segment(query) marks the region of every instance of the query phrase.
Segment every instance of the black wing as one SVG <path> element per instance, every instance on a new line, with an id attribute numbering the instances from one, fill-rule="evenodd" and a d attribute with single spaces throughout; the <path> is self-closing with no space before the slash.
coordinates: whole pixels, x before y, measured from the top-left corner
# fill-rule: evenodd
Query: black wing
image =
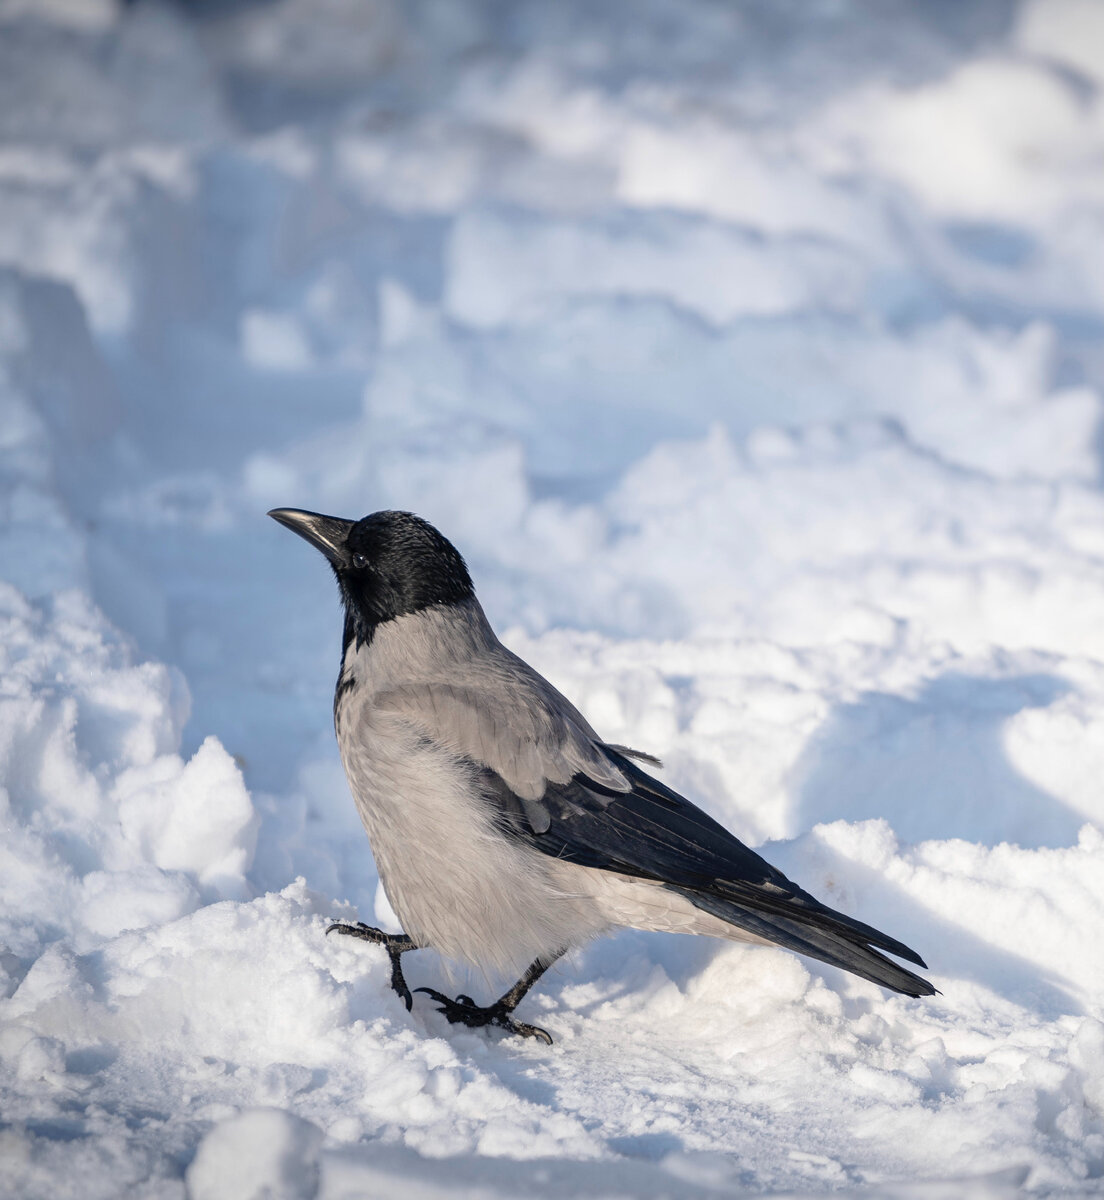
<path id="1" fill-rule="evenodd" d="M 926 964 L 914 951 L 870 926 L 824 906 L 697 807 L 640 769 L 617 749 L 606 747 L 606 754 L 633 786 L 629 792 L 613 791 L 579 774 L 565 784 L 549 784 L 540 802 L 522 801 L 494 771 L 482 769 L 484 793 L 505 833 L 546 854 L 583 866 L 656 881 L 684 894 L 694 905 L 752 934 L 842 968 L 891 989 L 915 996 L 933 994 L 933 985 L 877 952 L 882 949 L 925 968 Z"/>

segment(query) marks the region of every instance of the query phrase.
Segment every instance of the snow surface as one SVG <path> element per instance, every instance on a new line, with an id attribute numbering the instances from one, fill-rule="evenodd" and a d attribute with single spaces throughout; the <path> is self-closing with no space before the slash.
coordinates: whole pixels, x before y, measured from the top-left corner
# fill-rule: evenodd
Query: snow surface
<path id="1" fill-rule="evenodd" d="M 471 1197 L 726 1196 L 757 1192 L 940 1197 L 1098 1193 L 1104 1165 L 1104 8 L 1094 0 L 927 4 L 901 0 L 528 2 L 317 0 L 185 5 L 107 0 L 0 0 L 0 1193 L 21 1197 Z M 630 932 L 592 945 L 552 972 L 521 1010 L 553 1033 L 553 1048 L 450 1027 L 422 996 L 406 1014 L 379 951 L 322 935 L 331 917 L 391 921 L 337 761 L 329 717 L 340 624 L 333 583 L 318 556 L 263 516 L 275 504 L 355 515 L 390 506 L 422 512 L 462 547 L 499 631 L 582 707 L 604 736 L 661 754 L 666 777 L 822 898 L 918 948 L 943 995 L 912 1001 L 781 951 Z M 453 988 L 448 966 L 427 952 L 408 962 L 412 981 Z"/>

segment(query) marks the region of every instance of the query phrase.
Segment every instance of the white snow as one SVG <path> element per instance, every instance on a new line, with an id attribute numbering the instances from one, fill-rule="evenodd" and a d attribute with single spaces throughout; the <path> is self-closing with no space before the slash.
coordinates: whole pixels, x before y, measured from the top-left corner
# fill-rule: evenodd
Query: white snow
<path id="1" fill-rule="evenodd" d="M 1104 352 L 1104 23 L 1096 0 L 826 3 L 400 4 L 382 0 L 278 0 L 263 4 L 0 0 L 0 1193 L 23 1198 L 712 1197 L 766 1193 L 940 1198 L 1097 1194 L 1104 1178 Z M 553 1048 L 449 1026 L 422 995 L 410 1015 L 389 988 L 384 954 L 323 932 L 335 916 L 395 925 L 342 777 L 329 722 L 341 618 L 326 564 L 263 515 L 278 504 L 356 516 L 387 506 L 420 511 L 460 545 L 499 632 L 578 703 L 605 737 L 662 755 L 665 777 L 821 898 L 916 947 L 942 995 L 912 1001 L 783 951 L 629 932 L 591 945 L 551 972 L 521 1009 L 556 1038 Z M 411 982 L 490 996 L 493 981 L 465 977 L 427 951 L 406 960 Z"/>

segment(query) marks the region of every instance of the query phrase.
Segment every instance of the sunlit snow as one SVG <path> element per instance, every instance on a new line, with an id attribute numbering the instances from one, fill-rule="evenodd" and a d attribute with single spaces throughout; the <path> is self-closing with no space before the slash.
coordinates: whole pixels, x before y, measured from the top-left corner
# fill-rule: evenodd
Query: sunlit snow
<path id="1" fill-rule="evenodd" d="M 691 1197 L 780 1193 L 934 1197 L 1091 1194 L 1104 1178 L 1104 9 L 1096 0 L 809 0 L 538 2 L 0 0 L 0 1193 L 20 1198 Z M 573 698 L 604 737 L 661 755 L 665 777 L 819 897 L 917 948 L 942 995 L 913 1001 L 783 951 L 631 932 L 594 943 L 553 970 L 519 1011 L 554 1035 L 554 1047 L 449 1026 L 423 995 L 409 1015 L 390 989 L 384 954 L 323 933 L 331 917 L 392 921 L 338 762 L 330 720 L 341 616 L 326 564 L 263 515 L 279 504 L 356 517 L 384 507 L 410 508 L 438 524 L 466 555 L 488 614 L 506 641 Z M 406 961 L 411 983 L 491 992 L 426 951 Z"/>

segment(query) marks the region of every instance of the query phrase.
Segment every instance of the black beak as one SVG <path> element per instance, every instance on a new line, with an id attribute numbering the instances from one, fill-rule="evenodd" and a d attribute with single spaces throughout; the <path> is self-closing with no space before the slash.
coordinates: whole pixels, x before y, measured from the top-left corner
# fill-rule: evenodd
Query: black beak
<path id="1" fill-rule="evenodd" d="M 269 510 L 268 515 L 306 540 L 323 553 L 334 567 L 347 567 L 349 563 L 346 542 L 349 533 L 355 522 L 344 519 L 301 510 L 284 508 Z"/>

